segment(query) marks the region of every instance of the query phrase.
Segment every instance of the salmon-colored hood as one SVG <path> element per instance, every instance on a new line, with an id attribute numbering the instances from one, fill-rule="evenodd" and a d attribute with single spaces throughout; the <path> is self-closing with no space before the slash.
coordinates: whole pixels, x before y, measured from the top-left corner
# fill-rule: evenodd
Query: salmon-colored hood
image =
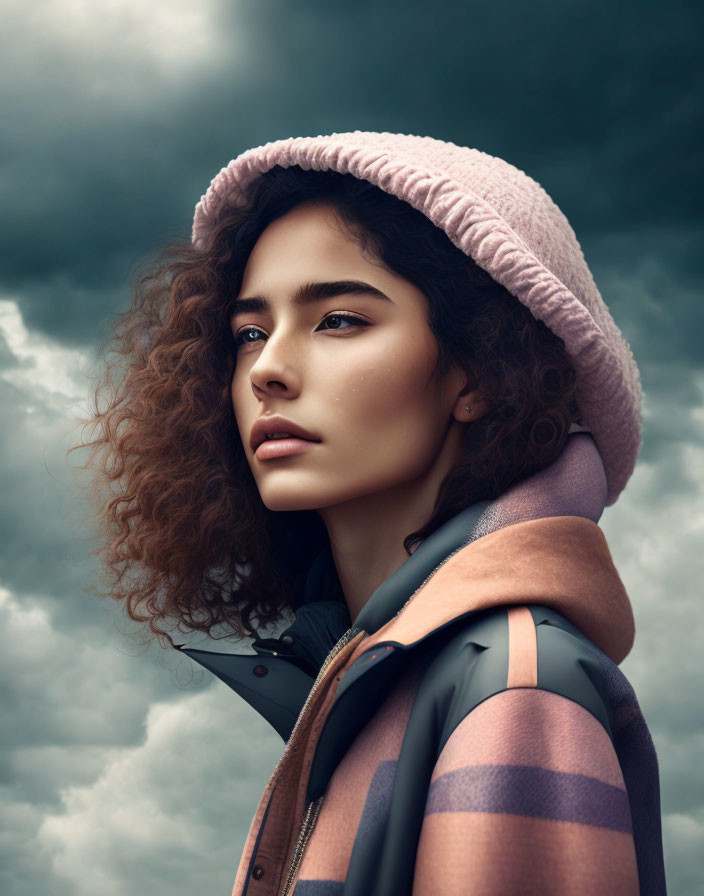
<path id="1" fill-rule="evenodd" d="M 517 523 L 479 538 L 453 554 L 409 600 L 400 612 L 360 645 L 362 651 L 377 643 L 390 641 L 410 645 L 468 612 L 486 609 L 493 606 L 535 604 L 548 606 L 565 616 L 617 664 L 625 658 L 633 645 L 635 629 L 632 608 L 624 586 L 613 563 L 607 542 L 599 526 L 591 520 L 575 516 L 558 516 Z"/>

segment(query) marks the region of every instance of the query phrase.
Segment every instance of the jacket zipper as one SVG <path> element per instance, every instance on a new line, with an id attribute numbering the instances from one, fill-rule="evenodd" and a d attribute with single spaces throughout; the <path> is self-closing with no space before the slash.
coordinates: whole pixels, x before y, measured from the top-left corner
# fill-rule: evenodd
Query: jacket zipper
<path id="1" fill-rule="evenodd" d="M 321 809 L 324 796 L 323 795 L 309 805 L 297 840 L 288 874 L 281 896 L 287 896 L 300 864 L 307 843 L 311 835 Z"/>
<path id="2" fill-rule="evenodd" d="M 325 794 L 309 804 L 295 846 L 286 880 L 280 896 L 287 896 L 303 856 L 304 850 L 311 835 L 321 809 Z M 332 649 L 326 658 L 310 691 L 289 739 L 290 745 L 294 734 L 318 685 L 326 670 L 334 658 L 353 637 L 358 633 L 353 626 L 346 632 Z M 462 545 L 449 554 L 438 564 L 409 597 L 393 618 L 399 614 L 416 594 L 448 559 L 467 545 Z M 287 745 L 287 749 L 282 756 L 274 771 L 276 773 L 288 749 Z"/>
<path id="3" fill-rule="evenodd" d="M 291 860 L 285 884 L 280 896 L 287 896 L 292 882 L 295 876 L 308 840 L 311 834 L 321 808 L 324 797 L 323 795 L 309 805 L 302 823 Z M 362 629 L 357 630 L 353 625 L 343 635 L 327 656 L 310 691 L 289 738 L 286 749 L 282 755 L 273 772 L 272 780 L 277 773 L 288 752 L 289 746 L 292 742 L 296 731 L 305 715 L 306 711 L 317 688 L 327 669 L 334 658 Z"/>

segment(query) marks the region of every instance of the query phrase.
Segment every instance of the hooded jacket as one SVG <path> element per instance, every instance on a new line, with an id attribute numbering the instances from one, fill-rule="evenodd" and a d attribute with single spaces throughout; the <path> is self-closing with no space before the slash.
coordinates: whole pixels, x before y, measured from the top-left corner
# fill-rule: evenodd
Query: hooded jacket
<path id="1" fill-rule="evenodd" d="M 254 641 L 255 654 L 232 655 L 186 648 L 182 651 L 220 677 L 268 720 L 287 743 L 257 807 L 237 870 L 232 896 L 354 896 L 502 894 L 665 894 L 658 770 L 653 743 L 631 686 L 618 667 L 634 643 L 634 620 L 630 602 L 597 522 L 601 510 L 574 509 L 563 490 L 549 512 L 533 503 L 529 512 L 497 515 L 497 502 L 475 502 L 440 527 L 376 590 L 352 625 L 329 552 L 320 554 L 309 573 L 295 623 L 280 638 Z M 575 446 L 594 446 L 589 435 L 568 439 L 574 461 Z"/>

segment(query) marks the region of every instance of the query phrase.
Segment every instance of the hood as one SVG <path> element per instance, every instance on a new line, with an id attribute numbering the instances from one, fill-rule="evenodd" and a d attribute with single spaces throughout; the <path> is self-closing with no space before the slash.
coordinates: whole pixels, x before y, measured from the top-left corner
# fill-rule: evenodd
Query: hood
<path id="1" fill-rule="evenodd" d="M 366 650 L 382 642 L 412 645 L 461 617 L 496 606 L 538 604 L 552 608 L 578 627 L 592 642 L 618 665 L 632 648 L 635 630 L 632 609 L 626 590 L 613 563 L 606 539 L 596 523 L 579 516 L 557 516 L 516 523 L 461 545 L 448 556 L 392 618 L 380 625 L 380 601 L 366 605 L 354 627 L 371 633 L 361 646 Z M 475 505 L 450 521 L 458 528 L 470 521 Z"/>
<path id="2" fill-rule="evenodd" d="M 498 499 L 474 503 L 437 528 L 371 596 L 352 625 L 329 552 L 321 553 L 309 571 L 302 604 L 292 625 L 278 638 L 254 641 L 255 654 L 222 654 L 180 647 L 182 651 L 217 675 L 252 705 L 287 739 L 323 662 L 341 638 L 365 632 L 350 659 L 350 665 L 376 645 L 392 643 L 408 649 L 458 619 L 493 606 L 535 604 L 551 607 L 571 622 L 614 662 L 620 664 L 632 647 L 635 629 L 631 603 L 613 562 L 605 537 L 597 524 L 605 503 L 605 482 L 598 452 L 589 433 L 576 428 L 554 465 L 521 482 Z"/>

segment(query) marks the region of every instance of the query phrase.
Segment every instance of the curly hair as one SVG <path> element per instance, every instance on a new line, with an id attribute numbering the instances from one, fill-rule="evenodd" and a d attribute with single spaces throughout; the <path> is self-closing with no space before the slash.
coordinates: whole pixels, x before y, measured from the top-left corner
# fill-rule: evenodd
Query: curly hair
<path id="1" fill-rule="evenodd" d="M 261 500 L 237 430 L 229 392 L 237 357 L 228 319 L 252 247 L 268 224 L 302 202 L 329 202 L 352 239 L 422 291 L 428 299 L 428 325 L 438 344 L 438 370 L 457 364 L 468 374 L 464 394 L 478 388 L 491 410 L 466 429 L 463 456 L 442 482 L 434 508 L 424 526 L 403 539 L 406 553 L 469 503 L 496 497 L 512 485 L 552 463 L 562 451 L 571 423 L 581 417 L 575 399 L 576 377 L 562 341 L 511 294 L 450 241 L 448 236 L 411 205 L 350 174 L 274 167 L 252 183 L 241 206 L 225 210 L 200 248 L 182 239 L 169 242 L 139 273 L 133 285 L 131 307 L 113 320 L 114 336 L 100 347 L 121 356 L 119 382 L 112 375 L 118 360 L 107 363 L 103 381 L 96 387 L 91 419 L 78 421 L 99 429 L 98 437 L 74 447 L 92 447 L 86 466 L 95 464 L 93 522 L 103 543 L 91 553 L 100 555 L 108 586 L 106 595 L 122 601 L 131 620 L 147 624 L 163 647 L 174 643 L 164 624 L 175 620 L 178 630 L 211 633 L 216 626 L 225 626 L 225 636 L 260 637 L 257 625 L 272 626 L 299 604 L 302 583 L 315 555 L 329 546 L 326 529 L 316 511 L 271 512 Z M 97 407 L 105 390 L 109 399 L 103 411 Z"/>

